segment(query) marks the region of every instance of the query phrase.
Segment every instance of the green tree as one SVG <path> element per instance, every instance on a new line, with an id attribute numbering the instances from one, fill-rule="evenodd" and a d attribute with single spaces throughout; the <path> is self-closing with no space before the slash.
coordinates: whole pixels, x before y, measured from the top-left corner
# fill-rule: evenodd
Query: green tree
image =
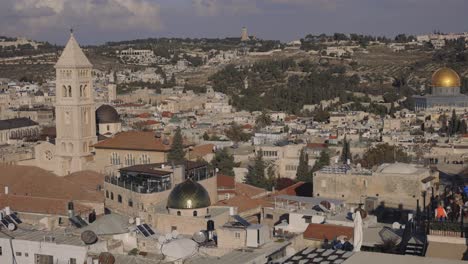
<path id="1" fill-rule="evenodd" d="M 457 131 L 461 134 L 466 134 L 467 130 L 467 124 L 465 120 L 464 119 L 460 122 L 459 131 Z"/>
<path id="2" fill-rule="evenodd" d="M 380 165 L 384 163 L 406 162 L 410 162 L 410 156 L 400 147 L 388 144 L 387 142 L 383 144 L 379 144 L 375 146 L 370 148 L 364 153 L 361 163 L 364 167 L 371 168 L 376 165 Z"/>
<path id="3" fill-rule="evenodd" d="M 302 149 L 300 154 L 298 168 L 297 166 L 296 179 L 299 181 L 309 182 L 312 180 L 310 179 L 309 178 L 309 170 L 308 159 L 308 155 L 305 149 Z"/>
<path id="4" fill-rule="evenodd" d="M 177 164 L 182 164 L 185 159 L 185 153 L 184 148 L 182 135 L 180 127 L 177 127 L 176 131 L 174 135 L 173 140 L 170 151 L 169 150 L 168 157 L 168 161 L 173 162 Z"/>
<path id="5" fill-rule="evenodd" d="M 266 176 L 265 178 L 265 173 L 266 165 L 263 159 L 263 151 L 260 149 L 257 153 L 255 159 L 254 164 L 248 166 L 248 171 L 244 181 L 244 183 L 252 185 L 257 187 L 264 188 L 266 187 L 267 183 Z"/>
<path id="6" fill-rule="evenodd" d="M 270 116 L 265 112 L 267 111 L 262 111 L 261 115 L 258 116 L 255 121 L 257 129 L 261 129 L 267 126 L 271 125 L 272 121 Z"/>
<path id="7" fill-rule="evenodd" d="M 232 123 L 232 124 L 229 129 L 226 130 L 225 133 L 228 138 L 233 141 L 237 143 L 238 142 L 244 142 L 250 140 L 251 136 L 250 134 L 246 133 L 244 133 L 241 126 L 236 123 Z"/>
<path id="8" fill-rule="evenodd" d="M 342 143 L 343 145 L 341 153 L 341 160 L 343 164 L 346 164 L 349 159 L 351 162 L 352 157 L 352 154 L 350 150 L 350 142 L 347 140 L 346 135 L 345 136 Z"/>
<path id="9" fill-rule="evenodd" d="M 211 138 L 210 137 L 206 131 L 205 132 L 202 137 L 203 137 L 203 140 L 207 141 Z"/>
<path id="10" fill-rule="evenodd" d="M 319 157 L 315 163 L 311 171 L 311 172 L 315 172 L 321 169 L 326 166 L 330 165 L 330 156 L 327 150 L 322 150 Z"/>
<path id="11" fill-rule="evenodd" d="M 221 174 L 229 176 L 235 176 L 233 168 L 236 166 L 233 155 L 231 155 L 226 151 L 228 150 L 224 148 L 216 152 L 212 160 L 211 161 L 211 165 L 219 170 L 218 172 Z"/>

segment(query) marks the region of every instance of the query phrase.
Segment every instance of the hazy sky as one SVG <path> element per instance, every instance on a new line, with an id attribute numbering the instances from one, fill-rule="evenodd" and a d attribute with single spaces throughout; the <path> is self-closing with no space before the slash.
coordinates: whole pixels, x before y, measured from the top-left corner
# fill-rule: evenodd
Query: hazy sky
<path id="1" fill-rule="evenodd" d="M 239 36 L 242 26 L 246 26 L 251 34 L 266 39 L 278 39 L 286 41 L 297 39 L 309 33 L 351 32 L 392 36 L 400 32 L 417 34 L 431 32 L 437 30 L 448 32 L 468 31 L 468 0 L 0 0 L 0 35 L 21 36 L 63 44 L 68 36 L 67 30 L 73 26 L 80 42 L 87 44 L 147 37 L 216 37 Z"/>

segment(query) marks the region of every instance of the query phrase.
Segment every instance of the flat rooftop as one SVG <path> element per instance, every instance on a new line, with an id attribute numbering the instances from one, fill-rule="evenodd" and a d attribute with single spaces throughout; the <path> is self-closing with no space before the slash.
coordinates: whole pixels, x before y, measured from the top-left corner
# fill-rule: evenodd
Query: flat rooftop
<path id="1" fill-rule="evenodd" d="M 65 230 L 48 231 L 36 230 L 31 226 L 23 224 L 20 224 L 15 231 L 12 231 L 4 229 L 0 233 L 0 238 L 4 238 L 8 239 L 13 238 L 19 240 L 33 241 L 37 242 L 59 244 L 77 246 L 86 246 L 79 236 L 74 235 L 70 233 L 65 233 Z"/>

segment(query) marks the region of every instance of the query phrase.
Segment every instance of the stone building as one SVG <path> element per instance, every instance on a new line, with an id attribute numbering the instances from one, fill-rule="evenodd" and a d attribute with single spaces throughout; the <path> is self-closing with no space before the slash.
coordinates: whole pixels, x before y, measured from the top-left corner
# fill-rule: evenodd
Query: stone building
<path id="1" fill-rule="evenodd" d="M 39 136 L 39 124 L 27 118 L 13 118 L 15 119 L 0 120 L 0 145 L 11 144 L 19 140 L 22 140 L 26 138 L 33 138 Z"/>
<path id="2" fill-rule="evenodd" d="M 418 199 L 422 202 L 421 195 L 422 191 L 430 191 L 433 184 L 438 178 L 438 174 L 426 168 L 410 164 L 398 163 L 392 164 L 383 164 L 374 171 L 354 169 L 347 165 L 326 167 L 314 174 L 313 181 L 313 190 L 314 196 L 338 199 L 344 199 L 347 203 L 356 204 L 363 203 L 367 197 L 374 197 L 378 199 L 379 203 L 383 202 L 386 206 L 397 207 L 402 204 L 405 208 L 415 208 Z"/>

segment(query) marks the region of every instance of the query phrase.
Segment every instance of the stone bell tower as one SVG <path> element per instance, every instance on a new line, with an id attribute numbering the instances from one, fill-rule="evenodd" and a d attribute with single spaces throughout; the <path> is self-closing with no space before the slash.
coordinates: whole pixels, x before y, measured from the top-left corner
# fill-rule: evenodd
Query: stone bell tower
<path id="1" fill-rule="evenodd" d="M 57 136 L 56 139 L 56 156 L 57 164 L 56 175 L 63 175 L 87 169 L 87 164 L 92 160 L 91 145 L 95 144 L 97 140 L 96 133 L 95 110 L 92 75 L 92 65 L 87 58 L 79 46 L 72 32 L 70 38 L 58 61 L 55 66 L 56 72 L 56 103 L 55 107 Z"/>

